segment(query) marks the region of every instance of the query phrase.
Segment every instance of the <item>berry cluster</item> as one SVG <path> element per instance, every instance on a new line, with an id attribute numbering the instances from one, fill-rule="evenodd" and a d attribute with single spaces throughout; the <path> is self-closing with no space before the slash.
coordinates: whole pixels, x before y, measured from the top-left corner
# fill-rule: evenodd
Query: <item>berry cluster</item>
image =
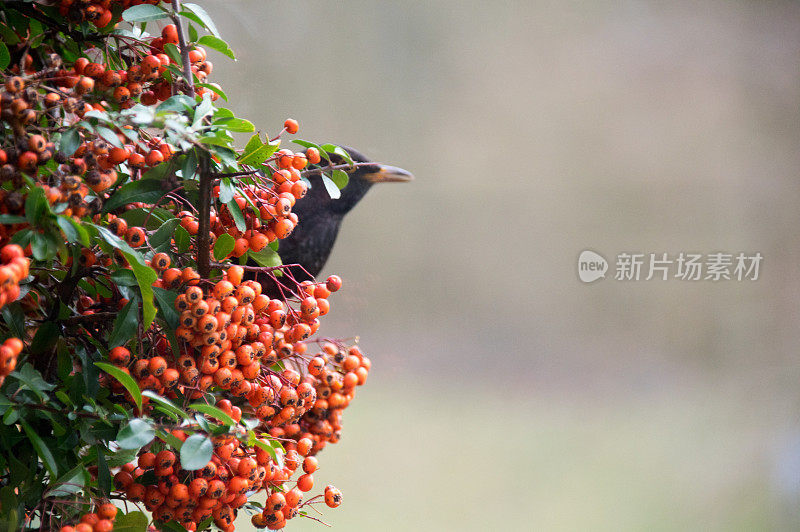
<path id="1" fill-rule="evenodd" d="M 98 503 L 94 512 L 88 513 L 81 516 L 79 523 L 74 526 L 62 526 L 58 532 L 111 532 L 114 528 L 114 524 L 118 511 L 117 506 L 108 502 L 103 503 Z"/>
<path id="2" fill-rule="evenodd" d="M 19 283 L 29 275 L 29 270 L 30 260 L 25 257 L 23 250 L 19 245 L 13 244 L 8 244 L 0 248 L 0 292 L 0 307 L 4 306 L 6 303 L 14 301 L 19 297 L 20 293 Z"/>

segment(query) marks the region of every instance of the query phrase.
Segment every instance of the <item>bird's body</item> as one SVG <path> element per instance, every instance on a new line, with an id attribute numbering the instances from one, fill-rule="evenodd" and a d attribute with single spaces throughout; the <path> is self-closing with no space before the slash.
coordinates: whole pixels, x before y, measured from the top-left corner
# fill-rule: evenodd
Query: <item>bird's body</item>
<path id="1" fill-rule="evenodd" d="M 278 252 L 284 265 L 289 265 L 287 275 L 281 278 L 281 283 L 290 291 L 294 291 L 296 283 L 311 279 L 320 273 L 328 259 L 333 248 L 345 215 L 361 200 L 373 184 L 380 182 L 395 182 L 408 181 L 414 177 L 408 172 L 397 167 L 375 164 L 363 164 L 371 162 L 364 155 L 351 148 L 344 148 L 355 162 L 361 164 L 349 171 L 349 181 L 338 199 L 331 198 L 319 174 L 312 174 L 307 177 L 311 185 L 305 197 L 298 199 L 292 211 L 297 214 L 299 222 L 291 234 L 280 242 Z M 265 291 L 275 298 L 282 294 L 274 283 L 267 279 L 260 279 L 261 283 L 269 286 Z M 332 157 L 333 164 L 341 164 L 345 162 L 343 158 L 337 159 Z M 295 282 L 289 281 L 290 276 Z"/>

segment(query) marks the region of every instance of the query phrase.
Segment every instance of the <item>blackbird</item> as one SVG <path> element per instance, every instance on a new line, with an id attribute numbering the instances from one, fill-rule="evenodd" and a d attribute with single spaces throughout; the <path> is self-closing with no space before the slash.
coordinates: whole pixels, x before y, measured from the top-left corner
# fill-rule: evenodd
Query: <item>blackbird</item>
<path id="1" fill-rule="evenodd" d="M 279 280 L 287 294 L 296 289 L 296 284 L 317 276 L 328 260 L 341 226 L 344 217 L 364 196 L 374 183 L 399 182 L 407 182 L 414 178 L 410 172 L 397 167 L 374 163 L 361 153 L 353 148 L 342 146 L 356 164 L 345 170 L 349 177 L 348 183 L 341 191 L 341 196 L 337 199 L 332 199 L 327 190 L 319 173 L 306 175 L 311 185 L 306 195 L 297 201 L 293 208 L 299 219 L 298 225 L 288 237 L 280 241 L 278 252 L 287 271 Z M 257 275 L 256 279 L 264 285 L 265 292 L 272 297 L 280 297 L 281 291 L 269 275 Z M 332 164 L 337 166 L 347 164 L 344 158 L 336 154 L 330 154 Z"/>

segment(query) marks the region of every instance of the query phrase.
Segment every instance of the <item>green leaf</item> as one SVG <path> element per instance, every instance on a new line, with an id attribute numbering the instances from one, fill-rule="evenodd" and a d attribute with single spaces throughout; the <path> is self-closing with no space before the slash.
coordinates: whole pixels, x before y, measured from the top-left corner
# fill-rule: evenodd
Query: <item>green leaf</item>
<path id="1" fill-rule="evenodd" d="M 140 413 L 142 409 L 142 398 L 141 391 L 137 383 L 130 375 L 119 368 L 111 364 L 103 362 L 95 362 L 95 366 L 96 366 L 110 375 L 120 382 L 130 394 L 134 400 Z"/>
<path id="2" fill-rule="evenodd" d="M 214 246 L 213 251 L 214 258 L 219 261 L 225 259 L 233 250 L 235 246 L 235 239 L 230 235 L 226 233 L 222 233 L 218 238 Z"/>
<path id="3" fill-rule="evenodd" d="M 118 513 L 114 523 L 114 532 L 146 532 L 149 524 L 149 520 L 143 512 L 136 511 L 125 514 Z"/>
<path id="4" fill-rule="evenodd" d="M 161 181 L 154 179 L 142 179 L 128 183 L 121 187 L 105 202 L 103 212 L 109 212 L 115 210 L 125 205 L 136 202 L 140 202 L 152 204 L 159 200 L 165 193 L 162 187 Z"/>
<path id="5" fill-rule="evenodd" d="M 140 418 L 133 418 L 126 426 L 121 429 L 117 437 L 117 443 L 121 449 L 138 449 L 152 441 L 155 436 L 155 430 L 150 423 Z"/>
<path id="6" fill-rule="evenodd" d="M 58 473 L 58 466 L 50 450 L 42 439 L 24 420 L 20 420 L 19 422 L 27 435 L 36 452 L 42 460 L 44 465 L 52 477 L 56 477 Z"/>
<path id="7" fill-rule="evenodd" d="M 47 497 L 62 497 L 72 495 L 81 491 L 85 485 L 88 472 L 83 465 L 78 465 L 55 481 L 50 484 L 51 488 L 47 493 Z"/>
<path id="8" fill-rule="evenodd" d="M 245 151 L 244 155 L 239 159 L 239 163 L 253 166 L 264 162 L 278 150 L 280 143 L 279 141 L 274 144 L 264 144 L 260 147 L 250 152 Z"/>
<path id="9" fill-rule="evenodd" d="M 158 113 L 171 111 L 182 112 L 186 110 L 194 109 L 196 103 L 194 99 L 182 94 L 178 94 L 169 98 L 163 102 L 156 108 L 156 112 Z"/>
<path id="10" fill-rule="evenodd" d="M 342 157 L 344 160 L 350 164 L 355 164 L 351 157 L 344 149 L 337 145 L 327 143 L 320 146 L 325 152 L 330 153 L 334 153 Z"/>
<path id="11" fill-rule="evenodd" d="M 182 7 L 196 16 L 191 18 L 186 11 L 182 11 L 180 15 L 185 16 L 197 22 L 210 31 L 215 36 L 219 37 L 219 33 L 212 19 L 206 11 L 199 5 L 192 3 L 182 3 Z"/>
<path id="12" fill-rule="evenodd" d="M 122 147 L 122 143 L 121 143 L 117 134 L 110 129 L 103 126 L 96 126 L 96 132 L 105 140 L 112 145 L 116 147 Z"/>
<path id="13" fill-rule="evenodd" d="M 0 70 L 4 70 L 9 66 L 11 58 L 8 49 L 4 43 L 0 41 Z"/>
<path id="14" fill-rule="evenodd" d="M 179 418 L 190 419 L 189 415 L 169 400 L 151 390 L 144 390 L 141 395 L 149 397 L 154 402 L 176 415 L 178 420 Z"/>
<path id="15" fill-rule="evenodd" d="M 26 222 L 26 218 L 21 216 L 5 214 L 0 214 L 0 224 L 17 224 Z"/>
<path id="16" fill-rule="evenodd" d="M 255 126 L 249 121 L 245 119 L 235 118 L 222 118 L 214 122 L 214 126 L 218 126 L 233 132 L 250 132 L 255 131 Z"/>
<path id="17" fill-rule="evenodd" d="M 206 88 L 219 95 L 223 100 L 227 102 L 228 100 L 227 94 L 223 91 L 219 85 L 215 83 L 197 83 L 196 86 Z"/>
<path id="18" fill-rule="evenodd" d="M 173 237 L 176 243 L 177 248 L 180 253 L 185 253 L 189 248 L 191 242 L 191 238 L 187 230 L 181 226 L 177 226 L 175 230 Z"/>
<path id="19" fill-rule="evenodd" d="M 324 185 L 331 199 L 338 199 L 342 196 L 339 188 L 326 174 L 322 174 L 321 176 Z"/>
<path id="20" fill-rule="evenodd" d="M 331 179 L 334 183 L 340 190 L 344 189 L 347 185 L 349 181 L 349 175 L 344 171 L 340 169 L 337 169 L 332 171 Z"/>
<path id="21" fill-rule="evenodd" d="M 153 295 L 152 284 L 157 280 L 158 276 L 154 270 L 145 264 L 141 254 L 132 249 L 128 244 L 119 238 L 106 228 L 94 224 L 90 224 L 100 235 L 106 242 L 120 250 L 128 261 L 138 281 L 143 305 L 143 325 L 144 329 L 148 329 L 156 314 L 156 310 L 153 300 Z"/>
<path id="22" fill-rule="evenodd" d="M 50 320 L 41 324 L 31 343 L 30 352 L 35 355 L 44 355 L 49 354 L 61 332 L 59 326 Z"/>
<path id="23" fill-rule="evenodd" d="M 193 24 L 187 24 L 187 30 L 189 37 L 190 42 L 195 42 L 198 38 L 198 34 L 197 30 Z"/>
<path id="24" fill-rule="evenodd" d="M 168 220 L 162 224 L 149 240 L 150 244 L 153 248 L 160 248 L 163 244 L 171 242 L 171 240 L 176 226 L 180 224 L 180 219 L 176 218 Z"/>
<path id="25" fill-rule="evenodd" d="M 312 142 L 300 139 L 293 139 L 292 142 L 300 145 L 304 147 L 308 148 L 312 147 L 318 150 L 321 157 L 329 161 L 330 159 L 328 152 L 318 145 Z"/>
<path id="26" fill-rule="evenodd" d="M 265 267 L 271 267 L 280 266 L 282 263 L 280 256 L 268 246 L 257 252 L 250 250 L 247 255 L 260 266 Z"/>
<path id="27" fill-rule="evenodd" d="M 33 186 L 29 192 L 25 202 L 25 214 L 26 218 L 31 225 L 37 226 L 41 224 L 46 215 L 50 214 L 50 207 L 45 195 L 44 189 L 39 186 Z"/>
<path id="28" fill-rule="evenodd" d="M 231 426 L 236 425 L 236 421 L 226 413 L 220 409 L 218 407 L 202 403 L 189 404 L 188 408 L 208 415 L 218 420 L 227 426 Z"/>
<path id="29" fill-rule="evenodd" d="M 209 35 L 205 35 L 198 40 L 198 44 L 202 45 L 222 53 L 235 60 L 235 56 L 233 52 L 229 47 L 227 43 L 218 37 Z"/>
<path id="30" fill-rule="evenodd" d="M 213 103 L 209 94 L 205 94 L 197 108 L 196 108 L 192 124 L 194 127 L 201 123 L 203 119 L 212 113 L 214 109 Z"/>
<path id="31" fill-rule="evenodd" d="M 176 329 L 179 325 L 179 315 L 174 307 L 174 302 L 177 296 L 177 293 L 157 287 L 153 287 L 154 295 L 156 301 L 160 309 L 165 320 L 171 329 Z"/>
<path id="32" fill-rule="evenodd" d="M 81 139 L 80 134 L 77 128 L 70 128 L 62 133 L 59 145 L 59 151 L 70 157 L 77 150 L 81 143 Z"/>
<path id="33" fill-rule="evenodd" d="M 184 443 L 170 432 L 165 430 L 158 430 L 155 435 L 170 446 L 179 451 Z"/>
<path id="34" fill-rule="evenodd" d="M 115 271 L 111 274 L 111 278 L 117 285 L 122 286 L 137 286 L 137 281 L 135 276 L 131 270 L 122 268 Z"/>
<path id="35" fill-rule="evenodd" d="M 186 155 L 181 166 L 181 171 L 183 179 L 194 179 L 197 172 L 198 166 L 198 160 L 196 151 L 192 148 Z"/>
<path id="36" fill-rule="evenodd" d="M 169 56 L 180 68 L 183 63 L 180 51 L 176 45 L 172 43 L 164 43 L 164 50 L 165 54 Z"/>
<path id="37" fill-rule="evenodd" d="M 241 231 L 246 231 L 246 223 L 243 215 L 237 203 L 233 200 L 229 201 L 226 204 L 234 220 L 236 227 Z"/>
<path id="38" fill-rule="evenodd" d="M 64 234 L 68 242 L 73 243 L 78 242 L 87 247 L 90 247 L 89 235 L 85 228 L 77 222 L 71 217 L 57 216 L 56 221 Z"/>
<path id="39" fill-rule="evenodd" d="M 116 317 L 113 327 L 108 339 L 109 347 L 112 348 L 123 345 L 135 336 L 137 332 L 139 323 L 138 314 L 138 302 L 137 298 L 132 298 L 123 308 Z"/>
<path id="40" fill-rule="evenodd" d="M 254 443 L 256 446 L 266 451 L 281 469 L 283 466 L 283 458 L 285 453 L 281 443 L 276 440 L 269 439 L 265 441 L 257 439 Z"/>
<path id="41" fill-rule="evenodd" d="M 42 377 L 41 373 L 33 367 L 30 363 L 25 363 L 20 370 L 12 372 L 9 376 L 16 378 L 21 383 L 19 390 L 27 388 L 34 392 L 39 398 L 43 400 L 47 398 L 46 392 L 56 388 L 53 384 L 47 383 Z"/>
<path id="42" fill-rule="evenodd" d="M 144 22 L 168 18 L 168 14 L 163 10 L 155 5 L 147 4 L 143 4 L 127 8 L 122 14 L 122 18 L 124 21 L 133 23 L 138 22 Z"/>
<path id="43" fill-rule="evenodd" d="M 182 468 L 189 471 L 201 469 L 206 466 L 211 459 L 213 452 L 213 445 L 211 441 L 207 436 L 200 434 L 193 434 L 186 439 L 180 449 L 180 459 Z"/>
<path id="44" fill-rule="evenodd" d="M 220 188 L 219 193 L 219 200 L 223 203 L 227 203 L 231 201 L 236 193 L 236 189 L 231 182 L 230 178 L 221 178 L 219 185 Z"/>

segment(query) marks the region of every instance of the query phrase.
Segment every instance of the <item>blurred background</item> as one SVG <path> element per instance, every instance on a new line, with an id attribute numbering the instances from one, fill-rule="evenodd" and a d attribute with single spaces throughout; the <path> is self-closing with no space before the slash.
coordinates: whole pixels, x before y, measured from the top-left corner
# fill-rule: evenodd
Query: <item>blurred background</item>
<path id="1" fill-rule="evenodd" d="M 300 138 L 355 146 L 378 161 L 401 166 L 417 175 L 413 184 L 376 186 L 346 219 L 325 274 L 338 273 L 346 281 L 322 327 L 325 335 L 357 336 L 374 363 L 369 381 L 346 412 L 343 440 L 323 452 L 317 486 L 333 483 L 344 492 L 345 504 L 322 517 L 338 530 L 784 530 L 800 528 L 800 402 L 798 376 L 800 264 L 800 3 L 715 0 L 618 2 L 540 1 L 212 0 L 204 3 L 239 57 L 235 64 L 215 54 L 213 79 L 223 83 L 234 111 L 273 135 L 288 116 L 300 120 Z M 758 281 L 614 281 L 613 260 L 619 252 L 714 253 L 760 252 L 764 257 Z M 612 262 L 608 278 L 589 285 L 577 280 L 577 256 L 584 249 L 596 250 Z M 306 520 L 290 524 L 295 531 L 325 530 L 322 525 Z"/>

